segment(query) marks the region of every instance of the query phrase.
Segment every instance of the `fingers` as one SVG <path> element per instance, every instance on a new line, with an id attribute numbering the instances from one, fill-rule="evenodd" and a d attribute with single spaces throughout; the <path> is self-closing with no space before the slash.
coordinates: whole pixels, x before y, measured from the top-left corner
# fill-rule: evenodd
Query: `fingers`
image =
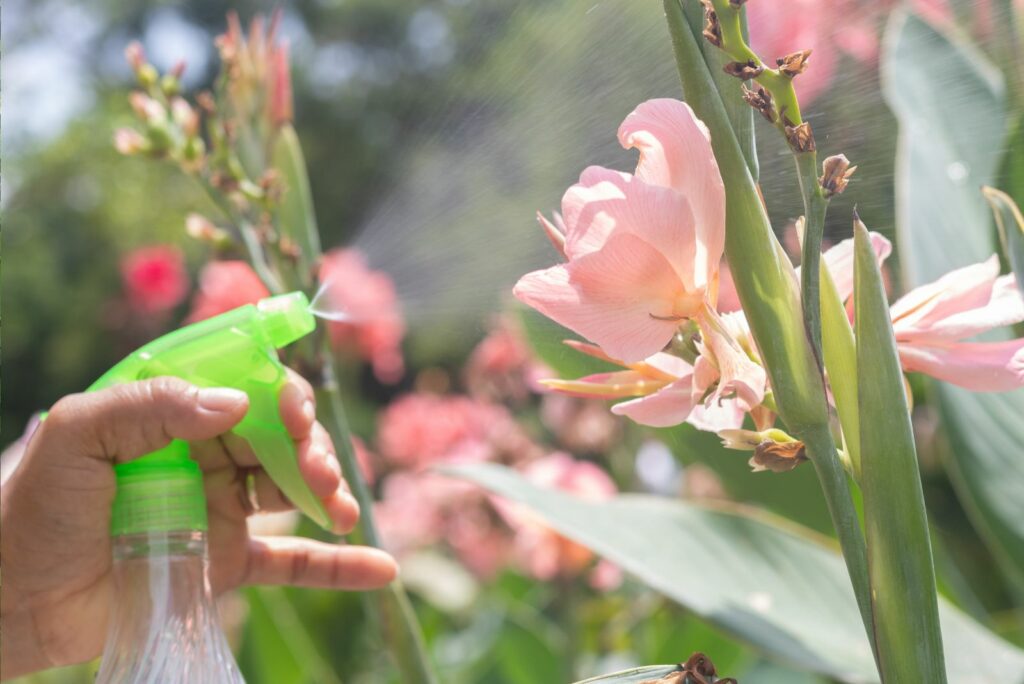
<path id="1" fill-rule="evenodd" d="M 248 571 L 244 584 L 290 585 L 302 587 L 349 590 L 366 590 L 385 586 L 397 576 L 397 564 L 391 556 L 381 550 L 368 547 L 332 545 L 308 539 L 288 537 L 256 538 L 250 541 Z"/>
<path id="2" fill-rule="evenodd" d="M 309 437 L 297 445 L 297 456 L 300 472 L 314 494 L 319 497 L 325 497 L 336 491 L 343 483 L 340 465 L 334 453 L 334 448 L 327 431 L 317 422 L 313 428 Z"/>
<path id="3" fill-rule="evenodd" d="M 84 455 L 119 462 L 133 459 L 166 446 L 174 437 L 190 441 L 209 439 L 229 430 L 241 420 L 248 408 L 248 399 L 244 392 L 227 388 L 198 388 L 178 378 L 162 377 L 117 386 L 92 393 L 71 395 L 55 404 L 36 438 L 47 440 L 49 448 L 41 451 L 74 456 Z"/>
<path id="4" fill-rule="evenodd" d="M 288 381 L 281 390 L 279 398 L 279 409 L 283 423 L 295 441 L 301 441 L 309 435 L 316 418 L 314 393 L 311 384 L 297 373 L 288 368 Z"/>

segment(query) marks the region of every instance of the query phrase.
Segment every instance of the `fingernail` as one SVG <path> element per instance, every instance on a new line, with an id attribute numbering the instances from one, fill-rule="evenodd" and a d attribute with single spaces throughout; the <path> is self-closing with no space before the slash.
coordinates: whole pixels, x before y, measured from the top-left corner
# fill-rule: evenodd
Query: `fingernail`
<path id="1" fill-rule="evenodd" d="M 302 406 L 301 410 L 302 414 L 308 422 L 312 423 L 315 419 L 316 416 L 314 404 L 309 400 L 305 400 Z"/>
<path id="2" fill-rule="evenodd" d="M 198 395 L 198 404 L 202 409 L 218 412 L 223 412 L 235 409 L 240 405 L 246 402 L 248 398 L 245 392 L 231 388 L 204 388 L 199 390 Z"/>

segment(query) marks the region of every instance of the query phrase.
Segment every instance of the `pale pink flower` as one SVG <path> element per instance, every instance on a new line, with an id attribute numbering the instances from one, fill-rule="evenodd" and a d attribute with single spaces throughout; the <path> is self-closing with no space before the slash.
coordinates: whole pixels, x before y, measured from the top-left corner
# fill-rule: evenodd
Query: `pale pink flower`
<path id="1" fill-rule="evenodd" d="M 121 260 L 121 272 L 124 286 L 130 306 L 141 313 L 152 314 L 170 310 L 182 302 L 188 292 L 189 282 L 182 252 L 175 247 L 166 244 L 135 249 Z"/>
<path id="2" fill-rule="evenodd" d="M 706 129 L 685 103 L 666 99 L 644 102 L 625 119 L 618 133 L 621 144 L 641 150 L 636 176 L 599 167 L 588 168 L 562 198 L 566 263 L 525 275 L 513 290 L 519 299 L 602 347 L 611 356 L 627 362 L 638 362 L 664 348 L 675 334 L 681 319 L 697 317 L 708 299 L 713 303 L 717 295 L 718 269 L 724 246 L 724 189 Z"/>
<path id="3" fill-rule="evenodd" d="M 246 261 L 214 261 L 205 265 L 200 275 L 198 292 L 193 301 L 192 309 L 188 317 L 189 323 L 212 317 L 246 304 L 253 304 L 270 295 L 269 291 L 252 268 Z"/>
<path id="4" fill-rule="evenodd" d="M 343 314 L 347 320 L 328 323 L 332 343 L 340 349 L 351 349 L 372 365 L 375 375 L 383 382 L 398 382 L 405 370 L 400 344 L 405 334 L 405 326 L 393 281 L 385 272 L 370 269 L 363 254 L 354 248 L 332 250 L 324 255 L 319 276 L 326 289 L 325 295 L 331 309 Z"/>
<path id="5" fill-rule="evenodd" d="M 511 400 L 515 402 L 524 401 L 532 391 L 538 391 L 540 378 L 550 375 L 550 371 L 534 358 L 522 333 L 515 321 L 502 316 L 488 334 L 474 349 L 464 369 L 464 380 L 471 395 L 493 400 Z"/>
<path id="6" fill-rule="evenodd" d="M 642 396 L 644 400 L 619 405 L 636 420 L 650 424 L 680 423 L 699 402 L 711 407 L 734 395 L 742 409 L 752 410 L 762 402 L 767 378 L 764 370 L 730 333 L 729 327 L 715 308 L 725 229 L 724 189 L 706 129 L 684 102 L 654 99 L 638 106 L 618 129 L 621 145 L 641 151 L 636 176 L 591 166 L 563 197 L 561 218 L 555 224 L 541 220 L 546 232 L 569 262 L 523 276 L 513 291 L 521 300 L 597 344 L 608 360 L 631 369 L 625 376 L 616 373 L 584 379 L 589 396 Z M 658 364 L 679 365 L 659 352 L 671 341 L 686 318 L 695 321 L 702 332 L 695 384 L 687 368 L 661 369 Z M 593 391 L 598 385 L 618 387 L 608 394 Z"/>
<path id="7" fill-rule="evenodd" d="M 120 128 L 115 131 L 114 138 L 114 145 L 116 150 L 123 155 L 132 155 L 140 153 L 149 149 L 149 143 L 139 132 L 129 128 Z"/>
<path id="8" fill-rule="evenodd" d="M 955 270 L 930 283 L 910 291 L 891 306 L 892 325 L 903 369 L 907 372 L 921 372 L 974 391 L 1008 391 L 1024 386 L 1024 338 L 998 342 L 964 341 L 984 332 L 1024 321 L 1024 301 L 1012 275 L 999 276 L 998 256 L 993 255 L 989 260 Z M 853 293 L 853 240 L 846 240 L 835 246 L 824 255 L 841 297 L 845 299 Z M 881 235 L 872 232 L 871 239 L 880 264 L 891 253 L 891 244 Z"/>
<path id="9" fill-rule="evenodd" d="M 555 532 L 533 513 L 521 505 L 494 498 L 495 507 L 515 532 L 515 551 L 525 571 L 537 579 L 550 580 L 559 577 L 576 577 L 590 566 L 595 558 L 593 552 Z M 617 488 L 609 476 L 595 464 L 578 460 L 559 452 L 534 461 L 523 468 L 523 475 L 535 485 L 567 492 L 586 500 L 597 501 L 611 499 L 617 492 Z M 613 585 L 606 567 L 596 579 L 598 584 Z"/>

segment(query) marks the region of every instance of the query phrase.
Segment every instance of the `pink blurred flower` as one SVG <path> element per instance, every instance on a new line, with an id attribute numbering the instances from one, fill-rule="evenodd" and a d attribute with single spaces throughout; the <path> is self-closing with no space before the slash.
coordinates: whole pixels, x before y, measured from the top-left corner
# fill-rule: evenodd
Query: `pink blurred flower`
<path id="1" fill-rule="evenodd" d="M 837 68 L 841 51 L 861 62 L 873 62 L 877 57 L 879 44 L 877 27 L 887 3 L 876 0 L 787 0 L 783 2 L 751 2 L 746 4 L 751 46 L 767 64 L 774 65 L 775 59 L 800 50 L 812 50 L 807 70 L 794 79 L 794 85 L 802 104 L 809 104 L 828 87 Z"/>
<path id="2" fill-rule="evenodd" d="M 594 554 L 588 549 L 555 532 L 533 513 L 521 505 L 494 498 L 495 507 L 515 532 L 515 552 L 525 570 L 532 576 L 541 580 L 550 580 L 559 577 L 576 577 L 588 568 L 594 560 Z M 617 493 L 617 488 L 609 476 L 595 464 L 574 459 L 566 454 L 558 452 L 532 462 L 523 468 L 523 475 L 535 485 L 568 492 L 586 500 L 599 501 L 611 498 Z M 616 584 L 614 574 L 603 568 L 596 579 L 598 585 L 609 588 Z"/>
<path id="3" fill-rule="evenodd" d="M 974 391 L 1008 391 L 1024 386 L 1024 338 L 998 342 L 964 341 L 984 332 L 1024 321 L 1024 301 L 1012 275 L 999 276 L 999 258 L 994 254 L 989 260 L 955 270 L 906 294 L 891 306 L 892 324 L 903 369 L 907 372 L 921 372 Z M 843 300 L 853 292 L 853 240 L 844 240 L 823 255 Z M 879 264 L 891 253 L 891 243 L 881 235 L 872 232 L 871 237 Z"/>
<path id="4" fill-rule="evenodd" d="M 188 295 L 189 282 L 182 253 L 179 249 L 165 244 L 135 249 L 121 260 L 121 274 L 129 303 L 133 309 L 146 314 L 158 313 L 174 308 Z"/>
<path id="5" fill-rule="evenodd" d="M 490 512 L 486 494 L 476 485 L 428 472 L 399 471 L 388 476 L 383 485 L 381 501 L 374 506 L 375 516 L 385 548 L 400 558 L 413 551 L 444 542 L 468 569 L 483 578 L 490 578 L 509 562 L 511 540 L 507 527 Z"/>
<path id="6" fill-rule="evenodd" d="M 191 322 L 207 319 L 246 304 L 255 303 L 271 294 L 249 264 L 243 261 L 213 261 L 205 265 L 200 275 L 199 291 L 193 301 L 192 309 L 187 320 Z"/>
<path id="7" fill-rule="evenodd" d="M 503 406 L 473 400 L 466 397 L 417 393 L 405 395 L 388 406 L 380 415 L 378 422 L 378 448 L 383 458 L 393 465 L 408 468 L 422 468 L 437 462 L 472 462 L 492 459 L 496 450 L 491 438 L 514 420 Z"/>
<path id="8" fill-rule="evenodd" d="M 464 378 L 469 393 L 474 396 L 496 401 L 505 400 L 520 402 L 526 400 L 531 392 L 540 392 L 539 380 L 550 375 L 550 371 L 534 357 L 519 327 L 514 320 L 501 316 L 486 337 L 474 349 L 465 367 Z"/>
<path id="9" fill-rule="evenodd" d="M 370 362 L 377 377 L 383 382 L 398 382 L 404 371 L 401 343 L 405 333 L 405 327 L 393 281 L 385 272 L 370 269 L 363 254 L 354 248 L 332 250 L 324 255 L 319 276 L 326 289 L 325 293 L 329 307 L 345 316 L 345 321 L 328 323 L 332 342 L 336 347 L 352 349 L 362 358 Z"/>

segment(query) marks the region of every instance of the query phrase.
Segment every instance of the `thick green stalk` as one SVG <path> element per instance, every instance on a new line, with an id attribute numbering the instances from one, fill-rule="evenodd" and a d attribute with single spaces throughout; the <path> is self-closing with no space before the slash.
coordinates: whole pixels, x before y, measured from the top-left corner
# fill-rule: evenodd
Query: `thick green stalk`
<path id="1" fill-rule="evenodd" d="M 817 177 L 817 156 L 814 151 L 794 152 L 805 212 L 804 233 L 802 241 L 801 276 L 801 300 L 803 304 L 803 319 L 813 352 L 820 367 L 822 362 L 822 334 L 820 280 L 821 247 L 826 213 L 829 202 L 825 196 Z"/>
<path id="2" fill-rule="evenodd" d="M 710 131 L 713 149 L 725 184 L 727 208 L 726 253 L 743 308 L 767 371 L 780 415 L 792 433 L 804 441 L 822 483 L 865 625 L 870 637 L 870 597 L 867 586 L 865 546 L 846 479 L 828 428 L 829 419 L 822 374 L 805 332 L 795 275 L 770 227 L 769 221 L 726 113 L 724 104 L 699 47 L 700 26 L 688 23 L 679 0 L 663 0 L 677 64 L 687 101 Z"/>
<path id="3" fill-rule="evenodd" d="M 944 684 L 946 678 L 930 538 L 908 403 L 883 280 L 867 230 L 859 220 L 855 225 L 855 296 L 862 483 L 873 621 L 880 670 L 884 684 L 912 683 Z"/>

